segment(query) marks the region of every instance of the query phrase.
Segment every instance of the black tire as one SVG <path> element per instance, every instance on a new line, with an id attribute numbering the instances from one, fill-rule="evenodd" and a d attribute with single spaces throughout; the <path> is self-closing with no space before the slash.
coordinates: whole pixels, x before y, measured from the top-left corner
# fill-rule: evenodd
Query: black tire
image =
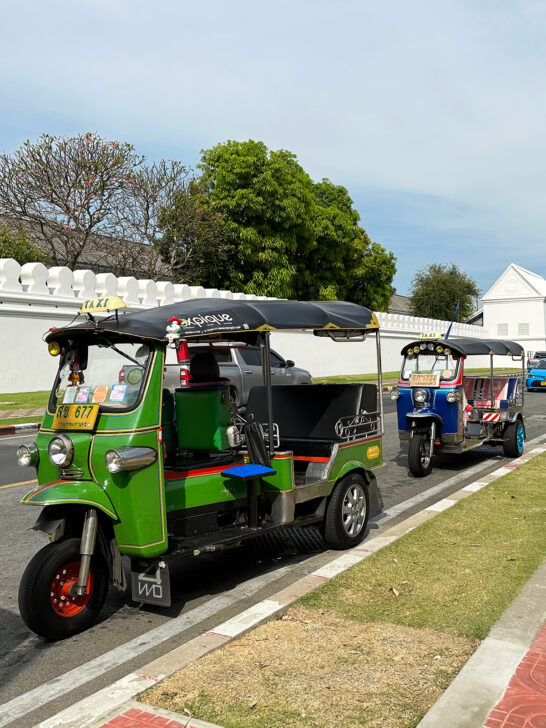
<path id="1" fill-rule="evenodd" d="M 503 442 L 503 450 L 505 457 L 514 458 L 520 457 L 523 452 L 525 436 L 523 424 L 521 420 L 516 420 L 516 421 L 507 425 L 504 431 Z"/>
<path id="2" fill-rule="evenodd" d="M 73 538 L 51 543 L 40 550 L 31 560 L 25 570 L 20 584 L 18 597 L 20 613 L 27 626 L 37 634 L 50 640 L 58 640 L 71 636 L 88 628 L 94 623 L 101 609 L 107 594 L 109 579 L 108 567 L 102 555 L 98 552 L 92 557 L 89 584 L 93 583 L 91 594 L 70 599 L 74 604 L 70 603 L 67 598 L 61 602 L 61 592 L 66 593 L 67 586 L 71 581 L 63 581 L 63 572 L 68 565 L 78 564 L 77 568 L 73 566 L 68 569 L 69 576 L 76 574 L 76 580 L 80 559 L 80 538 Z M 52 604 L 57 597 L 59 606 Z M 59 613 L 62 609 L 66 609 L 65 614 Z"/>
<path id="3" fill-rule="evenodd" d="M 430 453 L 430 433 L 415 432 L 409 442 L 408 457 L 408 466 L 411 473 L 416 477 L 424 477 L 431 473 L 432 465 L 432 453 Z"/>
<path id="4" fill-rule="evenodd" d="M 369 502 L 368 489 L 364 479 L 358 472 L 344 477 L 335 486 L 327 506 L 323 524 L 323 537 L 327 544 L 333 549 L 346 549 L 358 545 L 364 538 L 369 515 Z"/>

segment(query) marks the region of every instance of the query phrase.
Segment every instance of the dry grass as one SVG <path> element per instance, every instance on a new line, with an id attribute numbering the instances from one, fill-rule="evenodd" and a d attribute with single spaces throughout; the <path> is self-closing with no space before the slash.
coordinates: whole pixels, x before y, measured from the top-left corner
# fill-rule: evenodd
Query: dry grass
<path id="1" fill-rule="evenodd" d="M 143 701 L 179 712 L 188 711 L 199 718 L 219 723 L 227 728 L 268 728 L 306 726 L 343 726 L 347 728 L 398 728 L 416 723 L 440 695 L 476 648 L 477 641 L 443 634 L 429 629 L 420 630 L 389 624 L 356 622 L 298 605 L 291 608 L 284 617 L 267 623 L 188 667 L 145 694 Z"/>

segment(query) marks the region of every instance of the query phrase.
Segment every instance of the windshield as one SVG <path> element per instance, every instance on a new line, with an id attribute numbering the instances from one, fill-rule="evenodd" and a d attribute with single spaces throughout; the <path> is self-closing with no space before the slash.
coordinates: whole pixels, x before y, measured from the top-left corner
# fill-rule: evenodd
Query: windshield
<path id="1" fill-rule="evenodd" d="M 138 404 L 146 378 L 147 367 L 151 352 L 147 345 L 123 342 L 114 344 L 103 340 L 101 343 L 68 347 L 62 358 L 60 367 L 52 395 L 51 405 L 55 407 L 59 404 L 100 404 L 102 409 L 128 410 L 133 408 Z"/>
<path id="2" fill-rule="evenodd" d="M 457 372 L 459 361 L 451 356 L 420 353 L 419 355 L 411 357 L 405 357 L 402 365 L 401 376 L 401 380 L 409 380 L 411 373 L 427 373 L 440 374 L 440 381 L 451 381 L 457 376 Z"/>
<path id="3" fill-rule="evenodd" d="M 546 360 L 540 360 L 536 365 L 534 368 L 540 370 L 546 370 Z"/>

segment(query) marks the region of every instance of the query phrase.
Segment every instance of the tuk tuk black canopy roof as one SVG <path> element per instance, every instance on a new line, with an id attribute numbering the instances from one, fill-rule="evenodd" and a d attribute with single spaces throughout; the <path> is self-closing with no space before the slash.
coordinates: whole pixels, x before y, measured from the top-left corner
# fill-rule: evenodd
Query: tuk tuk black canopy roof
<path id="1" fill-rule="evenodd" d="M 170 319 L 175 317 L 181 320 L 181 338 L 205 337 L 212 334 L 222 338 L 249 340 L 249 334 L 274 330 L 314 330 L 318 335 L 338 331 L 361 332 L 380 328 L 377 319 L 372 311 L 356 304 L 342 301 L 307 302 L 276 300 L 258 301 L 242 301 L 227 299 L 208 298 L 191 300 L 131 313 L 120 312 L 118 318 L 114 315 L 95 321 L 85 321 L 48 332 L 46 341 L 73 335 L 77 336 L 92 332 L 162 341 L 167 341 L 166 328 Z"/>
<path id="2" fill-rule="evenodd" d="M 424 343 L 433 343 L 435 347 L 441 345 L 448 347 L 453 351 L 465 356 L 472 355 L 502 355 L 523 356 L 524 352 L 523 347 L 516 342 L 503 340 L 454 337 L 446 340 L 442 338 L 432 339 L 420 339 L 405 345 L 400 353 L 404 356 L 410 347 L 419 346 Z"/>

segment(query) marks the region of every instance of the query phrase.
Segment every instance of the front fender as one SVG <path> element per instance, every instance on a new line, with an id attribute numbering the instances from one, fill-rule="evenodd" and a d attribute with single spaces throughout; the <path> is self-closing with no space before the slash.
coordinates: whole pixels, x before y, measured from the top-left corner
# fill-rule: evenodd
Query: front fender
<path id="1" fill-rule="evenodd" d="M 34 505 L 42 507 L 51 505 L 68 504 L 77 504 L 96 507 L 112 519 L 119 520 L 117 513 L 110 499 L 104 491 L 94 481 L 55 481 L 48 484 L 39 486 L 28 493 L 21 500 L 22 504 Z"/>
<path id="2" fill-rule="evenodd" d="M 422 409 L 424 410 L 413 411 L 406 413 L 406 418 L 410 425 L 421 426 L 426 426 L 429 422 L 433 421 L 442 427 L 444 424 L 444 419 L 435 411 L 427 409 Z"/>

